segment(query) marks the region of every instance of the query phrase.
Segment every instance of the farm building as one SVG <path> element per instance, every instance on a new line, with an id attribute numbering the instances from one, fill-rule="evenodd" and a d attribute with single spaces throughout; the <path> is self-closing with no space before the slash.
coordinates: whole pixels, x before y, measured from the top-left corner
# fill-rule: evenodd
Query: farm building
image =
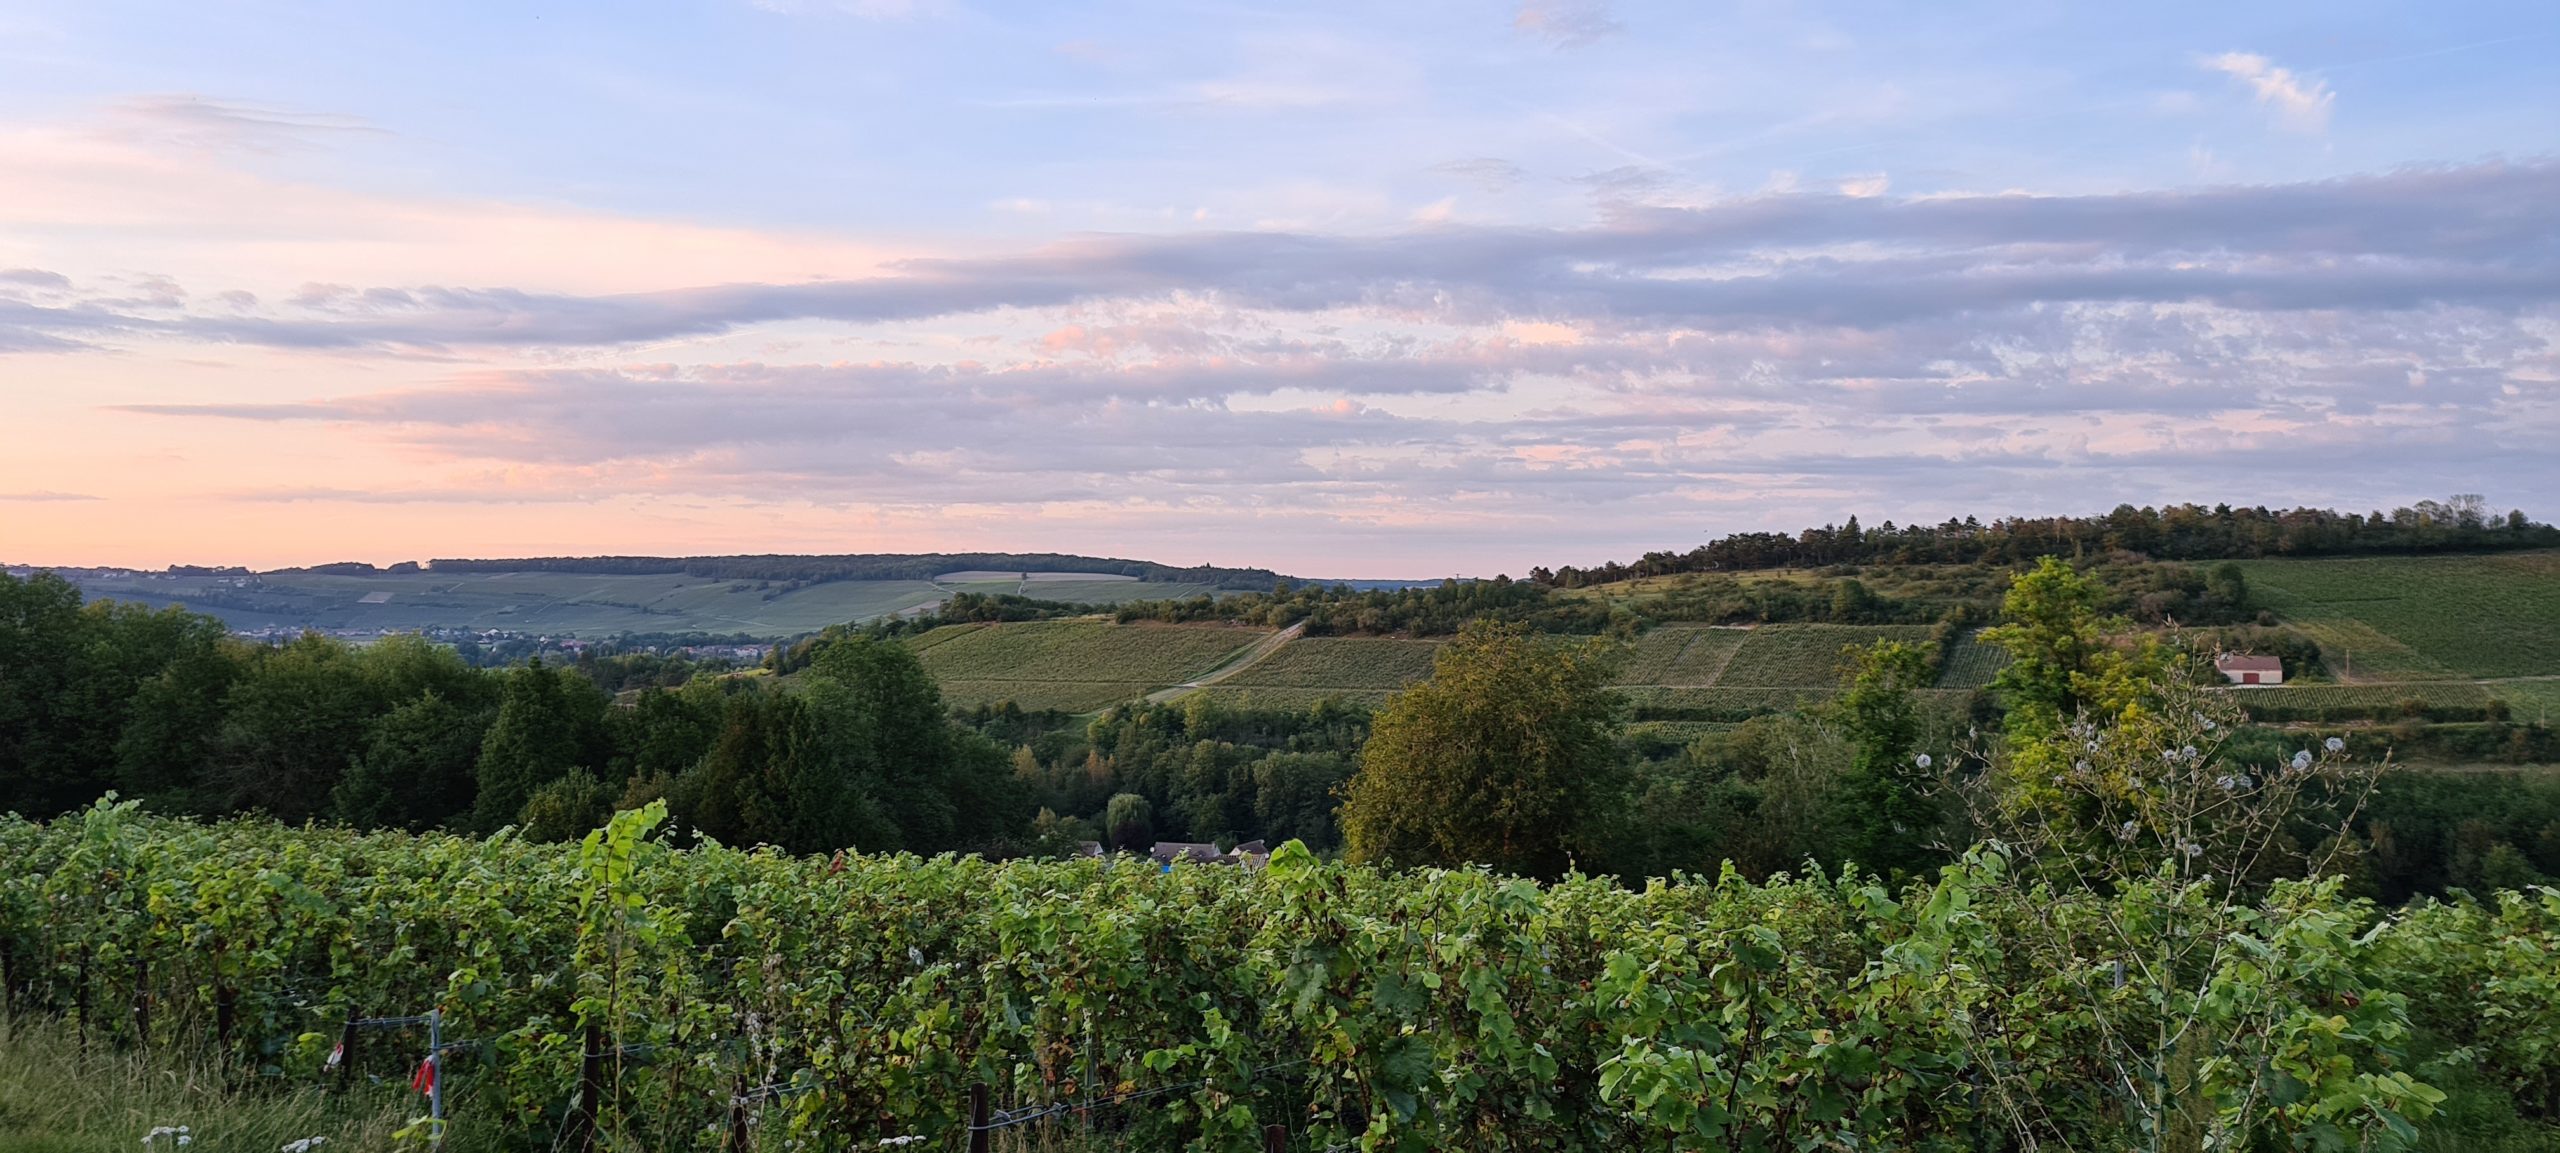
<path id="1" fill-rule="evenodd" d="M 2216 656 L 2215 667 L 2234 685 L 2275 685 L 2283 683 L 2283 669 L 2278 657 L 2251 654 L 2224 653 Z"/>
<path id="2" fill-rule="evenodd" d="M 1222 852 L 1212 843 L 1157 842 L 1151 853 L 1151 859 L 1166 869 L 1179 862 L 1207 864 L 1240 865 L 1249 868 L 1259 868 L 1268 861 L 1268 852 L 1263 841 L 1257 839 L 1237 845 L 1234 849 Z"/>

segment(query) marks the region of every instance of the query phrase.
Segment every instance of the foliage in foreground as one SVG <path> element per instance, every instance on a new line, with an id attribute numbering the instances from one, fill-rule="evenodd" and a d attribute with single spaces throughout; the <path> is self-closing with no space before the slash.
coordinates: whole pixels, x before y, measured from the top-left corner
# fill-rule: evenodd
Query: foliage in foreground
<path id="1" fill-rule="evenodd" d="M 2388 917 L 2329 882 L 2280 882 L 2242 907 L 2171 875 L 2104 893 L 2044 884 L 1998 849 L 1981 849 L 1904 894 L 1855 877 L 1671 879 L 1634 891 L 1578 876 L 1547 886 L 1473 870 L 1398 873 L 1322 864 L 1286 846 L 1267 871 L 905 857 L 803 858 L 649 840 L 655 812 L 626 813 L 581 846 L 167 821 L 104 805 L 73 821 L 0 823 L 0 952 L 14 1005 L 71 1015 L 97 1046 L 222 1038 L 235 1067 L 281 1088 L 311 1085 L 347 1017 L 442 1010 L 463 1040 L 450 1071 L 456 1132 L 519 1148 L 547 1147 L 575 1095 L 585 1025 L 622 1054 L 608 1063 L 603 1127 L 630 1148 L 683 1148 L 716 1141 L 739 1085 L 785 1086 L 760 1109 L 768 1139 L 951 1133 L 973 1084 L 1016 1104 L 1173 1087 L 1108 1121 L 1126 1147 L 1251 1149 L 1274 1120 L 1314 1143 L 1381 1149 L 2177 1148 L 2191 1138 L 2234 1148 L 2399 1148 L 2412 1143 L 2440 1095 L 2426 1084 L 2441 1038 L 2464 1076 L 2547 1118 L 2559 1080 L 2560 893 L 2508 894 L 2494 907 L 2424 905 Z M 2174 1067 L 2129 1071 L 2178 1087 L 2165 1125 L 2144 1095 L 2119 1092 L 2125 1036 L 2153 1035 L 2175 1017 Z M 2136 925 L 2220 926 L 2215 947 L 2119 969 L 2121 930 Z M 399 1044 L 384 1039 L 369 1071 L 396 1076 Z"/>

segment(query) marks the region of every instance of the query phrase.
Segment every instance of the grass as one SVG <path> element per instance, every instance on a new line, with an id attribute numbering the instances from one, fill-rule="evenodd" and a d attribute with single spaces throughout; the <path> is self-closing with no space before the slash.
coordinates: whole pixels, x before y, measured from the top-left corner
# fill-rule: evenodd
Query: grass
<path id="1" fill-rule="evenodd" d="M 2327 649 L 2352 653 L 2355 679 L 2429 679 L 2446 676 L 2488 678 L 2560 673 L 2560 552 L 2540 551 L 2486 556 L 2393 557 L 2310 560 L 2282 559 L 2241 562 L 2253 596 L 2293 621 Z"/>
<path id="2" fill-rule="evenodd" d="M 2560 722 L 2560 680 L 2494 681 L 2484 687 L 2493 696 L 2508 703 L 2513 719 L 2519 722 L 2545 723 Z"/>
<path id="3" fill-rule="evenodd" d="M 595 636 L 627 632 L 707 632 L 779 637 L 915 609 L 959 592 L 1024 593 L 1045 599 L 1102 604 L 1138 599 L 1184 598 L 1214 591 L 1206 585 L 1097 580 L 948 582 L 910 581 L 832 581 L 786 590 L 786 582 L 720 580 L 676 574 L 593 574 L 532 571 L 507 573 L 426 571 L 358 576 L 299 573 L 263 574 L 256 589 L 229 589 L 201 577 L 82 582 L 88 595 L 160 605 L 179 604 L 220 617 L 233 628 L 414 629 L 449 627 Z"/>
<path id="4" fill-rule="evenodd" d="M 954 705 L 971 705 L 1011 700 L 1027 709 L 1057 708 L 1072 712 L 1089 712 L 1197 678 L 1269 634 L 1268 630 L 1212 625 L 1115 624 L 1097 619 L 946 626 L 909 639 L 908 643 Z"/>
<path id="5" fill-rule="evenodd" d="M 48 1018 L 0 1016 L 0 1153 L 128 1153 L 175 1149 L 167 1137 L 147 1148 L 142 1137 L 157 1126 L 188 1126 L 191 1151 L 265 1153 L 310 1136 L 327 1137 L 322 1153 L 355 1153 L 392 1147 L 390 1134 L 424 1111 L 405 1085 L 366 1085 L 346 1095 L 326 1095 L 311 1087 L 242 1086 L 202 1056 L 159 1049 L 133 1052 L 95 1043 L 83 1051 L 66 1025 Z M 457 1127 L 446 1148 L 462 1153 L 485 1147 L 471 1141 L 467 1127 Z"/>

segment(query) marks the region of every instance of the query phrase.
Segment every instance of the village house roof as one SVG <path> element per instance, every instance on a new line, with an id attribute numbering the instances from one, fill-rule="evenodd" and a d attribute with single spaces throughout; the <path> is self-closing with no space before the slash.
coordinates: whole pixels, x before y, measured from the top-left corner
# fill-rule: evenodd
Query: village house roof
<path id="1" fill-rule="evenodd" d="M 2216 670 L 2223 672 L 2245 672 L 2278 673 L 2282 671 L 2281 661 L 2275 656 L 2249 654 L 2223 653 L 2214 658 Z"/>
<path id="2" fill-rule="evenodd" d="M 1259 867 L 1267 861 L 1269 855 L 1264 842 L 1259 839 L 1238 844 L 1233 850 L 1222 852 L 1212 843 L 1158 842 L 1149 854 L 1155 862 L 1168 866 L 1177 862 L 1236 865 Z"/>

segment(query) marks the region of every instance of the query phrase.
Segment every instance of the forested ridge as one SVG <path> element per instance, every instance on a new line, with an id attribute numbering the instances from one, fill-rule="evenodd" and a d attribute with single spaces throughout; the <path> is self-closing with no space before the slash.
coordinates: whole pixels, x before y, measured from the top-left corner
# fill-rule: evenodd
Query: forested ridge
<path id="1" fill-rule="evenodd" d="M 1985 523 L 1972 516 L 1931 525 L 1882 523 L 1862 528 L 1857 517 L 1794 534 L 1768 532 L 1728 534 L 1684 552 L 1656 551 L 1632 561 L 1531 570 L 1532 582 L 1574 587 L 1648 576 L 1842 565 L 2023 564 L 2045 556 L 2082 557 L 2124 552 L 2162 560 L 2191 561 L 2280 556 L 2405 554 L 2560 546 L 2560 529 L 2534 521 L 2520 510 L 2494 515 L 2480 495 L 2466 494 L 2368 515 L 2324 509 L 2173 505 L 2154 508 L 2123 505 L 2106 514 L 2076 517 L 2004 517 Z"/>

